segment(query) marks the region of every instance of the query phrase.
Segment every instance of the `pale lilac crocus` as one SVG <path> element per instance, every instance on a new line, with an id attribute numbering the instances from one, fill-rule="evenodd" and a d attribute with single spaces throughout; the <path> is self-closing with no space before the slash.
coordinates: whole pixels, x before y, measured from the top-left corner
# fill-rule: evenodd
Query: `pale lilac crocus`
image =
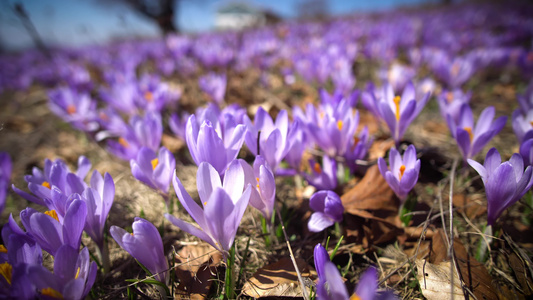
<path id="1" fill-rule="evenodd" d="M 7 152 L 0 152 L 0 215 L 5 207 L 6 199 L 8 191 L 10 180 L 12 168 L 12 164 L 10 156 Z"/>
<path id="2" fill-rule="evenodd" d="M 517 109 L 513 112 L 512 117 L 512 126 L 515 133 L 519 142 L 521 143 L 524 141 L 524 137 L 529 131 L 533 131 L 533 108 L 522 115 L 521 109 Z"/>
<path id="3" fill-rule="evenodd" d="M 468 158 L 468 162 L 480 175 L 485 187 L 487 202 L 487 221 L 488 225 L 493 225 L 496 220 L 503 212 L 503 211 L 522 198 L 522 196 L 533 186 L 533 171 L 532 166 L 528 166 L 524 172 L 524 164 L 521 155 L 516 153 L 512 155 L 509 161 L 502 163 L 500 155 L 496 148 L 491 148 L 487 154 L 483 165 Z"/>
<path id="4" fill-rule="evenodd" d="M 89 187 L 82 193 L 82 198 L 85 202 L 87 207 L 87 216 L 84 230 L 98 246 L 100 250 L 103 250 L 104 242 L 104 229 L 106 220 L 114 200 L 115 192 L 115 185 L 113 179 L 109 173 L 105 173 L 104 178 L 96 169 L 91 176 L 91 187 Z"/>
<path id="5" fill-rule="evenodd" d="M 422 110 L 429 99 L 429 93 L 426 93 L 421 99 L 417 100 L 416 95 L 416 91 L 413 84 L 409 83 L 404 89 L 402 95 L 395 96 L 391 86 L 387 84 L 383 87 L 383 98 L 379 101 L 378 108 L 380 116 L 386 123 L 388 126 L 392 136 L 396 143 L 398 145 L 407 128 Z"/>
<path id="6" fill-rule="evenodd" d="M 322 245 L 317 244 L 314 249 L 314 255 L 315 269 L 317 270 L 318 282 L 316 287 L 317 299 L 322 300 L 346 300 L 350 299 L 371 300 L 393 300 L 398 298 L 392 292 L 388 291 L 378 292 L 378 274 L 375 268 L 371 267 L 362 274 L 353 294 L 349 294 L 347 289 L 337 267 L 330 260 L 326 250 Z"/>
<path id="7" fill-rule="evenodd" d="M 241 124 L 236 125 L 232 118 L 227 118 L 223 128 L 220 126 L 218 131 L 214 128 L 212 123 L 208 120 L 204 121 L 201 126 L 198 126 L 195 115 L 191 115 L 187 121 L 186 134 L 186 139 L 189 150 L 193 159 L 197 165 L 203 162 L 207 162 L 211 165 L 222 175 L 225 171 L 227 167 L 237 156 L 243 144 L 246 131 L 246 127 Z"/>
<path id="8" fill-rule="evenodd" d="M 310 208 L 315 211 L 311 216 L 308 223 L 308 229 L 313 232 L 319 232 L 334 224 L 336 222 L 341 222 L 343 219 L 344 208 L 341 199 L 335 192 L 324 190 L 313 194 L 310 199 Z"/>
<path id="9" fill-rule="evenodd" d="M 459 120 L 461 107 L 465 103 L 469 103 L 471 97 L 473 92 L 464 92 L 460 89 L 450 90 L 451 91 L 444 90 L 437 98 L 441 115 L 445 121 L 449 114 L 456 123 Z"/>
<path id="10" fill-rule="evenodd" d="M 462 106 L 460 110 L 459 120 L 455 122 L 450 114 L 447 117 L 447 122 L 452 135 L 456 140 L 462 155 L 465 160 L 473 157 L 498 133 L 503 129 L 507 120 L 506 116 L 500 117 L 493 122 L 495 114 L 495 109 L 491 106 L 484 109 L 480 115 L 476 124 L 474 124 L 474 119 L 472 111 L 469 105 L 465 103 Z"/>
<path id="11" fill-rule="evenodd" d="M 63 245 L 58 249 L 54 263 L 54 268 L 53 273 L 43 266 L 37 265 L 29 267 L 29 279 L 40 292 L 40 296 L 46 299 L 65 299 L 80 300 L 85 298 L 90 291 L 95 281 L 97 273 L 97 266 L 95 262 L 91 262 L 88 249 L 84 247 L 78 254 L 78 249 L 67 245 Z"/>
<path id="12" fill-rule="evenodd" d="M 416 156 L 416 150 L 414 145 L 410 145 L 404 153 L 403 158 L 394 147 L 390 149 L 389 156 L 389 167 L 383 158 L 378 158 L 378 165 L 380 172 L 396 195 L 403 203 L 407 199 L 407 195 L 417 182 L 420 169 L 420 161 Z"/>
<path id="13" fill-rule="evenodd" d="M 153 224 L 146 220 L 138 217 L 136 217 L 132 225 L 133 230 L 132 234 L 119 227 L 113 226 L 109 229 L 112 236 L 119 245 L 143 265 L 149 271 L 153 274 L 155 279 L 165 284 L 168 284 L 168 273 L 169 269 L 168 262 L 165 256 L 162 240 L 158 230 Z"/>
<path id="14" fill-rule="evenodd" d="M 175 169 L 175 159 L 172 153 L 164 147 L 160 147 L 158 154 L 146 147 L 142 147 L 137 155 L 137 160 L 130 160 L 130 164 L 133 176 L 138 180 L 160 193 L 168 204 L 168 191 L 171 179 Z"/>
<path id="15" fill-rule="evenodd" d="M 173 216 L 169 214 L 165 214 L 166 218 L 179 228 L 205 241 L 221 252 L 225 257 L 230 249 L 236 236 L 237 230 L 250 199 L 251 187 L 249 184 L 245 187 L 245 174 L 239 161 L 234 160 L 229 166 L 224 176 L 224 182 L 222 183 L 219 174 L 213 166 L 203 161 L 198 168 L 197 179 L 198 191 L 202 207 L 195 202 L 190 196 L 177 176 L 174 176 L 173 181 L 174 188 L 179 199 L 183 206 L 200 228 Z"/>
<path id="16" fill-rule="evenodd" d="M 261 212 L 269 225 L 270 223 L 274 208 L 276 189 L 276 185 L 274 175 L 272 171 L 262 156 L 257 155 L 252 168 L 246 161 L 239 159 L 245 175 L 245 184 L 250 184 L 252 188 L 249 204 Z"/>
<path id="17" fill-rule="evenodd" d="M 322 165 L 313 159 L 309 159 L 309 164 L 311 172 L 303 174 L 304 178 L 308 181 L 309 184 L 315 187 L 319 190 L 332 190 L 336 188 L 338 184 L 337 175 L 337 163 L 335 159 L 328 156 L 324 155 L 322 159 Z"/>
<path id="18" fill-rule="evenodd" d="M 96 120 L 96 101 L 92 99 L 88 93 L 81 93 L 69 87 L 61 87 L 49 92 L 49 96 L 50 100 L 49 105 L 52 112 L 65 121 L 69 123 L 74 127 L 80 130 L 90 132 L 96 130 L 98 127 L 98 123 Z"/>
<path id="19" fill-rule="evenodd" d="M 227 79 L 226 74 L 219 75 L 215 73 L 211 72 L 206 75 L 200 77 L 198 82 L 200 87 L 211 99 L 211 100 L 220 105 L 224 100 L 224 96 L 226 91 Z"/>
<path id="20" fill-rule="evenodd" d="M 519 152 L 523 159 L 526 166 L 533 165 L 533 131 L 530 131 L 525 137 L 523 142 L 521 143 Z"/>
<path id="21" fill-rule="evenodd" d="M 57 214 L 54 210 L 41 213 L 31 208 L 27 208 L 20 213 L 21 220 L 27 232 L 32 235 L 36 242 L 40 245 L 42 249 L 55 256 L 59 248 L 64 245 L 68 245 L 78 250 L 81 242 L 81 237 L 85 224 L 87 213 L 87 208 L 85 202 L 80 199 L 79 196 L 71 202 L 62 221 L 58 218 Z"/>

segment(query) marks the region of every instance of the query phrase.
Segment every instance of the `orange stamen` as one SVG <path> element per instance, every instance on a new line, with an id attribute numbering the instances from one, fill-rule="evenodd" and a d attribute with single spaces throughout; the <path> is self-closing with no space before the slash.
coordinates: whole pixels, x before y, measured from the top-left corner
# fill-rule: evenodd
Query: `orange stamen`
<path id="1" fill-rule="evenodd" d="M 319 174 L 323 173 L 322 172 L 322 170 L 320 164 L 315 162 L 314 166 L 313 167 L 314 171 Z"/>
<path id="2" fill-rule="evenodd" d="M 0 253 L 7 253 L 8 251 L 6 247 L 4 245 L 0 244 Z"/>
<path id="3" fill-rule="evenodd" d="M 453 102 L 454 98 L 454 96 L 452 92 L 447 92 L 446 95 L 446 97 L 445 97 L 448 103 L 449 103 Z"/>
<path id="4" fill-rule="evenodd" d="M 343 126 L 343 122 L 342 120 L 338 120 L 337 122 L 337 126 L 340 132 L 342 130 Z"/>
<path id="5" fill-rule="evenodd" d="M 41 184 L 41 185 L 49 189 L 51 189 L 51 186 L 49 182 L 45 181 Z"/>
<path id="6" fill-rule="evenodd" d="M 464 127 L 463 129 L 468 132 L 470 140 L 471 143 L 473 139 L 473 137 L 472 128 L 470 127 Z"/>
<path id="7" fill-rule="evenodd" d="M 67 106 L 66 110 L 69 115 L 71 115 L 75 113 L 76 113 L 76 107 L 73 105 L 71 104 Z"/>
<path id="8" fill-rule="evenodd" d="M 5 278 L 9 285 L 11 285 L 12 273 L 12 266 L 7 262 L 0 264 L 0 275 L 1 275 Z"/>
<path id="9" fill-rule="evenodd" d="M 148 102 L 152 102 L 154 100 L 153 93 L 149 91 L 145 92 L 144 95 L 145 98 Z"/>
<path id="10" fill-rule="evenodd" d="M 45 211 L 44 213 L 49 216 L 53 218 L 57 221 L 59 222 L 58 216 L 55 210 L 51 210 L 49 211 Z"/>
<path id="11" fill-rule="evenodd" d="M 358 295 L 354 293 L 354 294 L 350 296 L 349 300 L 361 300 L 361 299 Z"/>
<path id="12" fill-rule="evenodd" d="M 119 144 L 126 148 L 130 147 L 129 146 L 129 143 L 123 138 L 121 136 L 118 140 Z"/>
<path id="13" fill-rule="evenodd" d="M 155 170 L 155 169 L 158 165 L 158 158 L 154 158 L 156 159 L 151 160 L 152 169 Z"/>
<path id="14" fill-rule="evenodd" d="M 402 178 L 406 169 L 405 165 L 401 165 L 399 171 L 399 180 L 401 181 Z"/>
<path id="15" fill-rule="evenodd" d="M 452 66 L 451 70 L 451 74 L 453 77 L 457 76 L 460 70 L 460 68 L 459 63 L 455 62 Z"/>
<path id="16" fill-rule="evenodd" d="M 530 121 L 530 124 L 533 128 L 533 121 Z"/>
<path id="17" fill-rule="evenodd" d="M 398 122 L 400 119 L 400 103 L 401 97 L 399 96 L 395 96 L 393 100 L 395 104 L 396 110 L 395 115 Z"/>
<path id="18" fill-rule="evenodd" d="M 50 287 L 41 290 L 41 295 L 57 299 L 64 299 L 63 295 L 59 292 Z"/>

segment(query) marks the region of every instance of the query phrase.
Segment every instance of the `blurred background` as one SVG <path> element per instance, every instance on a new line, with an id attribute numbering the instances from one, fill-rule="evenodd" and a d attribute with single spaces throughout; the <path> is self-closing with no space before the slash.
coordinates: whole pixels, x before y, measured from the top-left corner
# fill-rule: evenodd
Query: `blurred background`
<path id="1" fill-rule="evenodd" d="M 237 1 L 217 0 L 44 0 L 2 0 L 0 4 L 0 52 L 18 51 L 34 47 L 54 47 L 58 46 L 75 47 L 91 44 L 103 44 L 113 41 L 143 38 L 153 38 L 169 32 L 194 33 L 216 30 L 237 30 L 249 27 L 256 27 L 279 22 L 306 19 L 324 19 L 329 17 L 346 15 L 362 12 L 380 11 L 393 9 L 446 4 L 452 0 L 386 0 L 364 1 L 329 0 L 243 0 Z"/>

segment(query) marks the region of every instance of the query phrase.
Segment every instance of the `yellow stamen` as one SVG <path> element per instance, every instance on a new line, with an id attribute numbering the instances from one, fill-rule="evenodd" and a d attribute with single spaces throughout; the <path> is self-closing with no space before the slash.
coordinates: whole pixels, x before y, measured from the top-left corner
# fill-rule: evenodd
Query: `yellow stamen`
<path id="1" fill-rule="evenodd" d="M 158 165 L 158 158 L 154 158 L 156 159 L 151 160 L 152 169 L 155 170 L 155 169 Z"/>
<path id="2" fill-rule="evenodd" d="M 71 115 L 75 113 L 76 113 L 76 107 L 73 105 L 71 104 L 67 106 L 66 110 L 69 115 Z"/>
<path id="3" fill-rule="evenodd" d="M 51 186 L 49 182 L 45 181 L 41 184 L 41 185 L 49 189 L 51 188 Z"/>
<path id="4" fill-rule="evenodd" d="M 58 216 L 55 210 L 51 210 L 49 211 L 45 211 L 44 213 L 49 216 L 53 218 L 59 222 Z"/>
<path id="5" fill-rule="evenodd" d="M 320 112 L 319 114 L 319 118 L 322 119 L 323 119 L 325 115 L 324 112 Z"/>
<path id="6" fill-rule="evenodd" d="M 399 180 L 401 181 L 402 178 L 406 169 L 405 165 L 401 165 L 399 171 Z"/>
<path id="7" fill-rule="evenodd" d="M 337 126 L 340 132 L 342 130 L 343 126 L 343 122 L 342 120 L 338 120 L 337 122 Z"/>
<path id="8" fill-rule="evenodd" d="M 470 127 L 464 127 L 463 129 L 468 132 L 470 140 L 471 143 L 473 139 L 473 137 L 472 128 Z"/>
<path id="9" fill-rule="evenodd" d="M 144 95 L 145 99 L 149 102 L 152 102 L 154 98 L 153 95 L 154 94 L 149 91 L 145 92 Z"/>
<path id="10" fill-rule="evenodd" d="M 59 292 L 50 287 L 41 290 L 41 295 L 57 299 L 64 299 L 63 295 Z"/>
<path id="11" fill-rule="evenodd" d="M 395 96 L 393 100 L 395 104 L 396 110 L 395 115 L 398 122 L 400 119 L 400 103 L 401 97 L 399 96 Z"/>
<path id="12" fill-rule="evenodd" d="M 530 121 L 530 124 L 533 128 L 533 121 Z"/>
<path id="13" fill-rule="evenodd" d="M 354 293 L 354 294 L 350 296 L 349 300 L 361 300 L 361 299 L 358 295 Z"/>
<path id="14" fill-rule="evenodd" d="M 12 275 L 12 266 L 7 262 L 0 264 L 0 275 L 1 275 L 5 278 L 9 285 L 11 285 Z"/>
<path id="15" fill-rule="evenodd" d="M 6 247 L 4 245 L 0 244 L 0 253 L 7 253 L 8 251 Z"/>
<path id="16" fill-rule="evenodd" d="M 321 174 L 322 172 L 322 170 L 320 164 L 315 162 L 314 166 L 313 167 L 314 171 L 317 173 Z"/>
<path id="17" fill-rule="evenodd" d="M 207 201 L 206 201 L 203 203 L 205 207 L 206 204 L 207 206 Z"/>
<path id="18" fill-rule="evenodd" d="M 81 268 L 79 267 L 78 266 L 77 271 L 75 276 L 75 280 L 76 278 L 77 280 L 80 274 Z"/>
<path id="19" fill-rule="evenodd" d="M 130 147 L 129 146 L 129 143 L 123 138 L 121 136 L 118 140 L 119 144 L 126 148 Z"/>

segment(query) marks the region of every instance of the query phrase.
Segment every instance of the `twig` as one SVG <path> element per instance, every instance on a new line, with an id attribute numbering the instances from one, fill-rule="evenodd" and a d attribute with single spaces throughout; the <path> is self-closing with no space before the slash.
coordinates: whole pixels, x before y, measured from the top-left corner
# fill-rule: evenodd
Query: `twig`
<path id="1" fill-rule="evenodd" d="M 458 160 L 456 158 L 453 162 L 450 176 L 450 180 L 449 185 L 450 185 L 449 196 L 449 216 L 450 236 L 448 252 L 448 256 L 453 262 L 450 267 L 451 289 L 450 295 L 452 300 L 454 299 L 454 292 L 453 294 L 454 286 L 454 269 L 458 268 L 455 260 L 454 251 L 454 243 L 453 220 L 453 189 L 455 173 L 457 165 Z"/>
<path id="2" fill-rule="evenodd" d="M 283 220 L 279 211 L 280 210 L 276 210 L 279 219 L 280 219 L 282 230 L 284 234 L 289 252 L 290 253 L 290 257 L 296 271 L 301 288 L 303 297 L 305 300 L 309 300 L 309 295 L 308 297 L 307 291 L 297 264 L 294 257 L 287 233 L 286 232 L 284 225 Z"/>

